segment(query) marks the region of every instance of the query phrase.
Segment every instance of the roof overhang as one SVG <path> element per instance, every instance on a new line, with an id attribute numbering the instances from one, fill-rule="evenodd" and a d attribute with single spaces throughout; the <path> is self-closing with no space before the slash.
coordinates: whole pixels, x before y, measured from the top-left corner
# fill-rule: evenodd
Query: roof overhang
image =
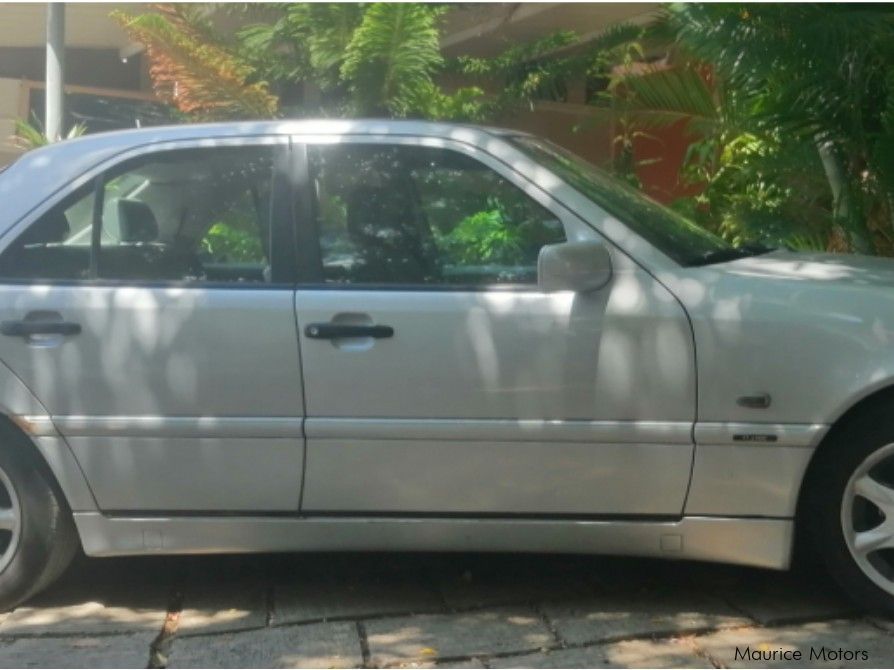
<path id="1" fill-rule="evenodd" d="M 441 44 L 447 55 L 492 56 L 515 44 L 526 42 L 561 31 L 573 30 L 584 41 L 594 37 L 613 25 L 624 22 L 643 25 L 652 21 L 660 3 L 504 3 L 476 4 L 457 5 L 447 17 Z"/>
<path id="2" fill-rule="evenodd" d="M 135 44 L 121 27 L 108 16 L 116 8 L 132 14 L 144 13 L 148 6 L 144 4 L 134 4 L 66 3 L 65 47 L 77 48 L 116 49 L 124 57 L 135 54 Z M 46 3 L 1 3 L 0 8 L 0 47 L 43 47 L 46 43 Z"/>

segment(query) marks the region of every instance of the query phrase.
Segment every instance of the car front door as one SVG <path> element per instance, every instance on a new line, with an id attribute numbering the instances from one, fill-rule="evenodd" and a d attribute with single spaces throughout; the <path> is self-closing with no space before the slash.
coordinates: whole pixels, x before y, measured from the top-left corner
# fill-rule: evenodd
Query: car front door
<path id="1" fill-rule="evenodd" d="M 0 357 L 41 400 L 52 420 L 31 423 L 34 433 L 62 433 L 84 472 L 100 508 L 107 511 L 297 511 L 304 453 L 301 426 L 303 404 L 292 299 L 294 270 L 287 139 L 260 139 L 161 145 L 145 149 L 109 168 L 44 209 L 0 256 L 1 320 Z"/>
<path id="2" fill-rule="evenodd" d="M 300 284 L 295 299 L 305 385 L 307 454 L 302 509 L 304 513 L 552 515 L 680 515 L 694 453 L 691 439 L 695 402 L 693 345 L 684 311 L 661 284 L 612 246 L 613 275 L 608 285 L 592 293 L 546 292 L 537 287 L 537 259 L 542 246 L 570 240 L 601 240 L 595 231 L 514 170 L 465 143 L 407 138 L 350 138 L 334 144 L 308 144 L 309 198 L 313 203 L 319 242 L 315 281 Z"/>

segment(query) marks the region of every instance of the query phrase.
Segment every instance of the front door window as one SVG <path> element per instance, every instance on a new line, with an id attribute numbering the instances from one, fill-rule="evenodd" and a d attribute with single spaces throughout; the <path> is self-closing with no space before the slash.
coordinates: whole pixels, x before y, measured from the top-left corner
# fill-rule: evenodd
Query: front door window
<path id="1" fill-rule="evenodd" d="M 359 284 L 443 285 L 461 288 L 494 285 L 536 285 L 538 252 L 543 245 L 565 241 L 562 222 L 510 182 L 479 161 L 454 151 L 429 147 L 346 144 L 313 148 L 309 153 L 317 197 L 324 280 L 330 283 Z"/>

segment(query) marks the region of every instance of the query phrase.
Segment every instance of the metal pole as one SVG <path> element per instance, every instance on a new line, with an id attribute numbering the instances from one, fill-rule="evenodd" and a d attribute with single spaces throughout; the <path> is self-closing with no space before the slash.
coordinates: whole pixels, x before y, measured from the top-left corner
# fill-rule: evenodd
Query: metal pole
<path id="1" fill-rule="evenodd" d="M 65 56 L 64 52 L 65 34 L 65 3 L 47 3 L 46 73 L 45 80 L 46 90 L 45 103 L 45 132 L 50 142 L 58 141 L 63 135 L 64 101 L 64 72 Z"/>

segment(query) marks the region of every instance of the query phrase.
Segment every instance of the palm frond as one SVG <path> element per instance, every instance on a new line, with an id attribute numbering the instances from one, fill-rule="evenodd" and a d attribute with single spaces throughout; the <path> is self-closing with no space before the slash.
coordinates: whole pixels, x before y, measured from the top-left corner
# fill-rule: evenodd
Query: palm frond
<path id="1" fill-rule="evenodd" d="M 652 118 L 660 125 L 663 120 L 673 124 L 683 119 L 689 119 L 710 122 L 719 122 L 719 114 L 714 96 L 702 76 L 695 69 L 675 67 L 654 69 L 643 74 L 635 74 L 624 77 L 619 84 L 627 89 L 631 95 L 627 96 L 626 111 L 644 120 Z"/>
<path id="2" fill-rule="evenodd" d="M 642 40 L 645 34 L 645 29 L 641 26 L 626 22 L 620 22 L 607 28 L 598 35 L 586 41 L 583 59 L 591 61 L 602 54 L 620 49 Z"/>
<path id="3" fill-rule="evenodd" d="M 50 144 L 51 142 L 39 120 L 34 116 L 33 121 L 29 121 L 22 119 L 17 119 L 14 124 L 15 132 L 11 138 L 12 144 L 23 150 L 29 150 Z M 73 139 L 82 136 L 87 132 L 87 128 L 83 123 L 79 123 L 72 126 L 64 136 L 62 140 Z"/>
<path id="4" fill-rule="evenodd" d="M 146 45 L 154 88 L 159 97 L 173 104 L 185 113 L 207 118 L 261 118 L 274 116 L 278 106 L 277 98 L 271 94 L 265 82 L 251 82 L 253 69 L 214 36 L 208 24 L 192 5 L 153 5 L 154 12 L 135 16 L 118 11 L 110 14 L 134 40 Z"/>
<path id="5" fill-rule="evenodd" d="M 345 50 L 345 56 L 340 69 L 341 76 L 349 81 L 355 107 L 362 114 L 389 112 L 397 116 L 404 116 L 412 112 L 414 100 L 433 85 L 433 75 L 443 64 L 436 21 L 443 12 L 443 7 L 411 3 L 374 3 L 364 13 L 361 23 L 355 30 Z"/>

